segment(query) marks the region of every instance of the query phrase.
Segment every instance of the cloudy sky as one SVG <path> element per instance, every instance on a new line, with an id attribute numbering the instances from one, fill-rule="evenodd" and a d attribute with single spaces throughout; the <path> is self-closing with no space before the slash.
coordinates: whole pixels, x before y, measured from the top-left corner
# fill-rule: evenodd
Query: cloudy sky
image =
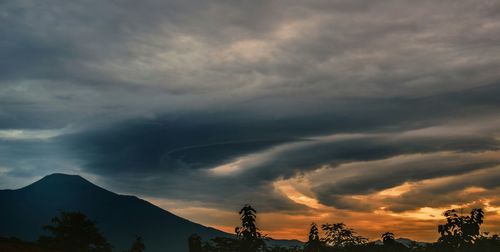
<path id="1" fill-rule="evenodd" d="M 437 236 L 436 225 L 444 218 L 440 215 L 445 209 L 481 207 L 486 211 L 485 230 L 500 232 L 500 40 L 500 3 L 496 1 L 206 1 L 95 1 L 7 0 L 0 3 L 0 188 L 18 188 L 54 172 L 79 174 L 104 187 L 120 193 L 139 195 L 172 212 L 200 223 L 232 232 L 238 223 L 237 210 L 247 201 L 259 210 L 259 225 L 263 232 L 277 238 L 306 239 L 308 224 L 343 222 L 373 240 L 386 231 L 414 239 L 433 241 Z"/>

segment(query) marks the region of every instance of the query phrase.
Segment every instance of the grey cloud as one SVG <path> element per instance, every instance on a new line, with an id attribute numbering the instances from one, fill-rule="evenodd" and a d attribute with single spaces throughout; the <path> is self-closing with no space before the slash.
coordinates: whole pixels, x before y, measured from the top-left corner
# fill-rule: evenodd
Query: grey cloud
<path id="1" fill-rule="evenodd" d="M 77 173 L 81 171 L 78 165 L 79 161 L 70 158 L 63 147 L 50 140 L 38 139 L 31 139 L 9 140 L 0 138 L 0 182 L 3 188 L 20 188 L 48 174 L 56 172 Z"/>
<path id="2" fill-rule="evenodd" d="M 454 157 L 458 161 L 454 162 L 446 159 L 442 160 L 419 160 L 404 164 L 399 164 L 395 166 L 388 165 L 385 167 L 368 167 L 360 171 L 354 172 L 348 177 L 338 180 L 331 184 L 325 184 L 316 186 L 314 190 L 319 193 L 319 197 L 324 203 L 329 201 L 325 200 L 329 195 L 333 195 L 337 194 L 341 195 L 362 194 L 379 191 L 400 185 L 406 182 L 418 181 L 431 178 L 437 178 L 447 176 L 463 174 L 472 171 L 493 166 L 499 163 L 499 160 L 473 160 L 468 162 Z"/>
<path id="3" fill-rule="evenodd" d="M 314 180 L 316 185 L 313 189 L 320 201 L 324 204 L 342 208 L 368 211 L 383 205 L 388 210 L 399 212 L 418 209 L 424 207 L 441 207 L 451 205 L 459 202 L 463 203 L 472 202 L 490 196 L 493 191 L 466 193 L 462 190 L 471 187 L 481 188 L 492 190 L 498 187 L 497 167 L 500 163 L 499 159 L 494 157 L 494 152 L 476 153 L 435 153 L 418 156 L 406 156 L 370 162 L 355 163 L 326 172 L 321 173 L 324 178 L 323 181 Z M 367 195 L 408 183 L 413 185 L 409 191 L 397 196 L 388 196 L 383 199 L 376 198 L 381 202 L 368 203 L 351 197 L 358 195 Z"/>
<path id="4" fill-rule="evenodd" d="M 304 209 L 277 192 L 268 194 L 273 181 L 313 171 L 324 165 L 335 166 L 351 162 L 385 159 L 403 154 L 449 151 L 468 153 L 499 148 L 495 128 L 484 129 L 477 126 L 490 123 L 488 118 L 498 118 L 500 78 L 499 41 L 498 4 L 493 2 L 457 1 L 404 1 L 400 2 L 332 1 L 250 1 L 205 1 L 196 3 L 183 1 L 2 1 L 0 12 L 0 129 L 45 129 L 76 128 L 74 132 L 42 141 L 1 141 L 0 148 L 9 155 L 0 157 L 0 167 L 8 167 L 10 173 L 1 173 L 4 181 L 25 170 L 27 175 L 53 171 L 75 170 L 105 177 L 111 175 L 120 181 L 106 180 L 121 191 L 134 190 L 150 195 L 198 201 L 218 206 L 242 203 L 243 198 L 255 198 L 267 203 L 267 209 Z M 457 166 L 445 171 L 421 162 L 419 172 L 402 174 L 383 180 L 378 175 L 384 168 L 368 170 L 365 177 L 316 188 L 325 203 L 332 196 L 339 207 L 357 207 L 344 194 L 373 192 L 406 181 L 461 173 L 492 164 L 478 160 L 470 166 Z M 451 127 L 458 134 L 400 136 L 402 132 L 442 125 L 447 126 L 471 123 L 477 132 L 472 133 Z M 227 177 L 206 177 L 207 170 L 246 157 L 258 157 L 237 173 Z M 358 134 L 364 137 L 332 141 L 322 141 L 311 138 L 332 134 Z M 390 172 L 403 171 L 405 167 L 394 167 Z"/>
<path id="5" fill-rule="evenodd" d="M 458 202 L 468 203 L 486 199 L 495 199 L 498 194 L 498 190 L 500 186 L 498 182 L 500 178 L 498 166 L 491 165 L 488 169 L 482 169 L 458 176 L 449 178 L 440 182 L 439 184 L 435 183 L 418 185 L 414 189 L 394 198 L 389 198 L 385 200 L 388 205 L 388 210 L 399 212 L 417 209 L 424 206 L 429 207 L 441 207 L 455 204 Z M 466 192 L 466 188 L 477 188 L 482 189 L 485 191 Z"/>
<path id="6" fill-rule="evenodd" d="M 492 83 L 498 80 L 498 60 L 493 52 L 498 50 L 497 26 L 491 9 L 499 8 L 493 4 L 479 5 L 465 2 L 449 4 L 445 2 L 436 3 L 414 2 L 368 4 L 357 2 L 350 3 L 340 2 L 292 3 L 285 5 L 267 1 L 247 3 L 238 1 L 190 3 L 173 1 L 112 2 L 20 1 L 5 1 L 3 5 L 1 30 L 7 39 L 1 45 L 4 70 L 2 86 L 17 86 L 22 81 L 31 81 L 30 85 L 24 85 L 26 92 L 3 93 L 12 103 L 21 104 L 7 113 L 30 117 L 33 113 L 26 105 L 37 106 L 44 120 L 55 120 L 54 124 L 77 123 L 87 120 L 106 120 L 110 114 L 124 114 L 130 118 L 143 114 L 172 113 L 172 106 L 184 110 L 188 107 L 218 110 L 218 106 L 264 98 L 292 100 L 297 96 L 316 105 L 334 106 L 333 98 L 358 97 L 387 97 L 432 95 Z M 3 127 L 29 127 L 38 123 L 19 125 L 19 123 Z M 245 42 L 228 55 L 224 54 L 239 42 Z M 466 13 L 469 19 L 455 22 L 461 16 L 456 13 Z M 248 59 L 240 53 L 256 55 L 257 59 Z M 26 93 L 38 93 L 37 100 Z M 111 101 L 106 97 L 125 97 Z M 58 102 L 58 97 L 71 99 Z M 60 120 L 61 112 L 67 120 Z M 344 18 L 354 15 L 355 19 Z"/>

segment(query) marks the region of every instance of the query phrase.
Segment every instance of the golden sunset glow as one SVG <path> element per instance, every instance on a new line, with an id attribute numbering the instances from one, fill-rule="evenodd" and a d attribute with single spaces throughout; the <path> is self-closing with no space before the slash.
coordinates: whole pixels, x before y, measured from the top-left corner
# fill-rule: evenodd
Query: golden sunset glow
<path id="1" fill-rule="evenodd" d="M 307 236 L 307 227 L 313 222 L 320 224 L 325 223 L 344 222 L 362 234 L 374 240 L 379 238 L 380 234 L 388 230 L 396 233 L 402 237 L 431 242 L 436 240 L 438 236 L 436 226 L 444 221 L 442 213 L 449 209 L 463 209 L 461 213 L 467 213 L 472 207 L 482 205 L 488 215 L 487 219 L 489 223 L 484 229 L 493 232 L 499 232 L 500 228 L 494 223 L 500 223 L 500 207 L 492 206 L 490 202 L 499 197 L 485 198 L 472 202 L 468 202 L 460 205 L 454 204 L 438 207 L 423 207 L 413 210 L 398 212 L 387 210 L 387 205 L 383 205 L 384 201 L 401 197 L 405 194 L 422 187 L 434 185 L 453 180 L 454 178 L 446 178 L 432 179 L 416 182 L 408 182 L 367 195 L 350 196 L 350 199 L 374 204 L 374 209 L 365 211 L 358 211 L 344 210 L 323 205 L 311 194 L 311 182 L 306 175 L 298 177 L 274 182 L 274 188 L 295 203 L 307 206 L 308 210 L 302 213 L 258 213 L 258 222 L 262 232 L 277 239 L 296 239 L 304 241 Z M 194 220 L 230 233 L 234 233 L 234 227 L 238 225 L 238 216 L 236 211 L 223 211 L 212 208 L 197 208 L 183 207 L 173 202 L 169 202 L 158 199 L 149 198 L 148 200 L 173 212 L 189 219 Z M 487 192 L 484 188 L 473 186 L 457 192 L 458 197 L 465 197 L 476 194 L 481 194 Z M 486 156 L 497 157 L 497 155 L 486 154 Z"/>

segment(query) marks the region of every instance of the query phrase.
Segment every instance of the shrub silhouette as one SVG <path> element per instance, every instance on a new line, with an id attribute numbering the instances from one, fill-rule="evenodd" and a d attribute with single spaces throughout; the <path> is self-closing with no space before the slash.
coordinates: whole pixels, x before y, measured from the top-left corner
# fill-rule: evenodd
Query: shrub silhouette
<path id="1" fill-rule="evenodd" d="M 95 225 L 95 223 L 87 218 L 83 213 L 77 212 L 61 212 L 60 216 L 52 218 L 51 224 L 44 226 L 44 229 L 50 233 L 50 236 L 42 236 L 38 239 L 38 243 L 43 247 L 64 252 L 111 252 L 111 246 L 101 234 Z"/>
<path id="2" fill-rule="evenodd" d="M 474 248 L 478 250 L 476 251 L 483 251 L 487 252 L 500 251 L 500 238 L 498 234 L 495 234 L 491 235 L 488 233 L 483 233 L 479 239 L 477 239 L 473 247 Z"/>

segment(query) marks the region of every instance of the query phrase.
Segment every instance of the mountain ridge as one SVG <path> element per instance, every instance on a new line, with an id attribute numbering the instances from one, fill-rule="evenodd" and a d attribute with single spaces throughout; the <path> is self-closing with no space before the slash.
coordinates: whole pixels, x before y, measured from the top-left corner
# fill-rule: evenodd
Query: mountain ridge
<path id="1" fill-rule="evenodd" d="M 399 243 L 408 248 L 409 248 L 413 245 L 415 245 L 423 247 L 430 245 L 432 243 L 427 242 L 423 242 L 417 241 L 407 238 L 403 237 L 400 237 L 395 239 L 395 242 Z M 378 245 L 383 245 L 383 241 L 381 240 L 377 240 L 372 242 L 375 244 Z"/>
<path id="2" fill-rule="evenodd" d="M 53 216 L 58 215 L 59 211 L 79 211 L 84 213 L 96 222 L 97 226 L 114 246 L 116 251 L 120 251 L 128 247 L 136 235 L 141 235 L 144 239 L 149 252 L 162 251 L 187 251 L 187 237 L 194 232 L 207 239 L 217 236 L 229 236 L 231 235 L 214 228 L 204 226 L 175 215 L 147 201 L 134 196 L 117 194 L 94 184 L 80 176 L 57 173 L 47 176 L 27 186 L 17 189 L 0 190 L 0 224 L 0 236 L 14 236 L 24 240 L 33 241 L 43 233 L 42 226 L 48 224 Z"/>

